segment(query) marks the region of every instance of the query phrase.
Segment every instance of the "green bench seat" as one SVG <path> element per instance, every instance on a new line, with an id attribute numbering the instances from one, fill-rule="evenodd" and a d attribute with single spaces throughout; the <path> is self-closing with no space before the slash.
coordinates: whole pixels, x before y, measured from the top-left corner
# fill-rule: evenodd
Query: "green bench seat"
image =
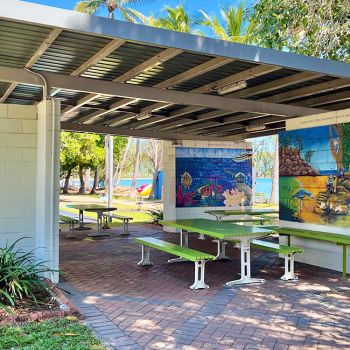
<path id="1" fill-rule="evenodd" d="M 131 217 L 115 214 L 103 214 L 104 222 L 103 228 L 108 228 L 108 219 L 110 218 L 114 218 L 123 221 L 123 231 L 121 235 L 128 235 L 130 234 L 129 229 L 129 221 L 133 220 L 133 218 Z"/>
<path id="2" fill-rule="evenodd" d="M 280 235 L 288 235 L 288 245 L 290 245 L 290 236 L 294 236 L 318 240 L 323 241 L 332 242 L 338 245 L 342 246 L 343 255 L 342 260 L 343 258 L 342 276 L 345 280 L 347 271 L 346 272 L 347 264 L 347 246 L 350 246 L 350 235 L 346 235 L 328 232 L 310 230 L 293 228 L 280 227 L 274 230 Z"/>
<path id="3" fill-rule="evenodd" d="M 59 215 L 59 224 L 67 224 L 69 228 L 69 232 L 67 236 L 65 237 L 70 238 L 68 237 L 73 237 L 74 225 L 78 223 L 78 220 L 70 217 L 68 216 L 63 215 Z"/>
<path id="4" fill-rule="evenodd" d="M 134 238 L 134 241 L 142 245 L 142 259 L 138 264 L 142 266 L 146 266 L 153 265 L 150 259 L 150 248 L 153 248 L 186 259 L 195 263 L 195 276 L 194 283 L 189 287 L 192 289 L 198 289 L 209 288 L 209 286 L 205 284 L 204 280 L 205 274 L 205 265 L 206 261 L 211 260 L 215 260 L 215 256 L 206 253 L 191 249 L 187 247 L 181 246 L 161 240 L 156 238 L 148 237 L 143 237 L 139 238 Z"/>
<path id="5" fill-rule="evenodd" d="M 285 272 L 281 279 L 284 280 L 297 280 L 298 278 L 294 273 L 294 255 L 297 253 L 303 253 L 303 248 L 297 247 L 289 246 L 262 240 L 254 239 L 251 242 L 251 247 L 276 253 L 283 255 L 285 262 Z"/>

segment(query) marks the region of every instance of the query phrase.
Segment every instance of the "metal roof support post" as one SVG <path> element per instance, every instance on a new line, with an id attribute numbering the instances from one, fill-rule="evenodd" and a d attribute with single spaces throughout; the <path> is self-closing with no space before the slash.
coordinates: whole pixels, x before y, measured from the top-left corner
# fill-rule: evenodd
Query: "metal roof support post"
<path id="1" fill-rule="evenodd" d="M 112 207 L 113 197 L 113 173 L 114 168 L 113 163 L 114 154 L 113 150 L 114 146 L 113 141 L 113 136 L 109 134 L 105 136 L 108 138 L 107 144 L 108 142 L 108 151 L 107 149 L 108 155 L 108 164 L 107 168 L 108 174 L 108 179 L 106 179 L 107 189 L 108 207 Z M 112 221 L 112 219 L 110 216 L 109 220 Z"/>

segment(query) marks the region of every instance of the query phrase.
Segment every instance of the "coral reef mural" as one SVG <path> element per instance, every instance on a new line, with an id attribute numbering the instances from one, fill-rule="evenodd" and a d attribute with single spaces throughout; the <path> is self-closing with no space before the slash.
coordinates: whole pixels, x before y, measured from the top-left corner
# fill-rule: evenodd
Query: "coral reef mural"
<path id="1" fill-rule="evenodd" d="M 330 224 L 342 227 L 350 227 L 350 123 L 345 123 L 283 132 L 279 133 L 280 209 L 280 220 L 320 224 Z"/>
<path id="2" fill-rule="evenodd" d="M 252 197 L 252 157 L 251 150 L 242 149 L 194 148 L 176 148 L 176 207 L 205 207 L 224 206 L 228 207 L 247 206 L 251 205 Z"/>

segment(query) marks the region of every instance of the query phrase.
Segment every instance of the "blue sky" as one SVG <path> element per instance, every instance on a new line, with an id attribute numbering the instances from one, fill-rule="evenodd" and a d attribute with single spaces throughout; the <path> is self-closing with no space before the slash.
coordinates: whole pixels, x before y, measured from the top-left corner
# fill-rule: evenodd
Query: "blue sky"
<path id="1" fill-rule="evenodd" d="M 218 14 L 218 10 L 221 3 L 222 5 L 231 4 L 236 5 L 240 1 L 234 0 L 229 1 L 225 0 L 186 0 L 188 1 L 183 1 L 188 12 L 194 15 L 200 8 L 209 14 Z M 147 15 L 153 14 L 157 16 L 166 5 L 175 6 L 182 2 L 180 0 L 150 0 L 145 2 L 141 5 L 136 5 L 130 6 L 133 8 Z M 77 2 L 76 0 L 25 0 L 30 2 L 42 4 L 72 10 Z M 98 15 L 104 16 L 106 13 L 101 13 Z M 248 1 L 246 3 L 248 4 L 252 1 Z"/>

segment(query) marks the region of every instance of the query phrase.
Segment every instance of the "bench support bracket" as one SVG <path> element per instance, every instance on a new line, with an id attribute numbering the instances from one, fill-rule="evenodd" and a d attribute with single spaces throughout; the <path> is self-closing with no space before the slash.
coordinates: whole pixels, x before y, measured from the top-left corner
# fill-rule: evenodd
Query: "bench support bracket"
<path id="1" fill-rule="evenodd" d="M 286 281 L 289 280 L 298 280 L 298 278 L 294 273 L 294 253 L 292 253 L 284 255 L 285 263 L 285 272 L 283 276 L 279 279 Z"/>
<path id="2" fill-rule="evenodd" d="M 150 260 L 150 247 L 146 246 L 143 243 L 142 246 L 142 256 L 141 261 L 137 264 L 140 266 L 152 266 L 153 264 Z"/>
<path id="3" fill-rule="evenodd" d="M 195 278 L 194 283 L 189 287 L 193 290 L 200 289 L 205 289 L 210 287 L 204 282 L 205 272 L 205 265 L 206 261 L 204 260 L 198 260 L 200 261 L 195 261 Z"/>
<path id="4" fill-rule="evenodd" d="M 226 244 L 228 243 L 223 240 L 217 239 L 212 241 L 217 243 L 217 251 L 216 260 L 229 260 L 229 258 L 226 254 Z"/>

